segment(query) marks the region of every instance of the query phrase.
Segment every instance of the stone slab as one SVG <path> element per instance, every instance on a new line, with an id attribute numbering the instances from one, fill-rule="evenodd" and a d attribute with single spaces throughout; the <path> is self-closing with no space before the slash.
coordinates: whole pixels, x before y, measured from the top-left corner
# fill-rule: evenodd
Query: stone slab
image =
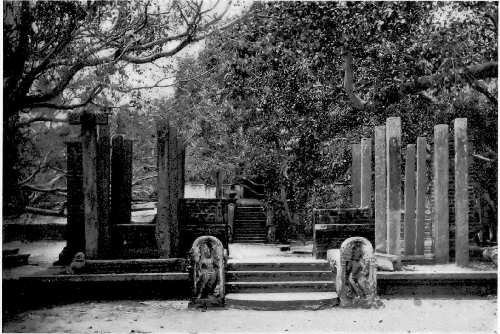
<path id="1" fill-rule="evenodd" d="M 241 309 L 266 310 L 292 310 L 296 309 L 307 310 L 314 310 L 332 307 L 338 305 L 338 295 L 334 292 L 297 292 L 295 293 L 233 293 L 227 294 L 225 299 L 227 307 Z"/>

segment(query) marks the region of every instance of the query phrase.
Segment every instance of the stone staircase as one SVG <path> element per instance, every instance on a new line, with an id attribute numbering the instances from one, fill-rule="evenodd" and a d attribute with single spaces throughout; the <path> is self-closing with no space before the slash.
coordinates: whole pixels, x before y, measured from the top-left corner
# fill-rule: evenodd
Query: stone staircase
<path id="1" fill-rule="evenodd" d="M 335 289 L 334 278 L 327 261 L 323 260 L 309 260 L 305 262 L 249 262 L 229 261 L 226 274 L 226 305 L 239 308 L 262 309 L 317 309 L 337 305 L 338 301 Z"/>
<path id="2" fill-rule="evenodd" d="M 236 206 L 234 223 L 233 240 L 234 243 L 262 243 L 266 242 L 267 233 L 266 224 L 266 216 L 263 207 L 259 204 L 245 203 L 247 204 L 239 204 Z"/>

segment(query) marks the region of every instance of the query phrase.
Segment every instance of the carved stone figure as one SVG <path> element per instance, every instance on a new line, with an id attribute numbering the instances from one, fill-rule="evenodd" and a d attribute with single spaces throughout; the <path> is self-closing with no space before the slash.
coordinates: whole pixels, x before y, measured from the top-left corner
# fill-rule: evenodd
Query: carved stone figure
<path id="1" fill-rule="evenodd" d="M 85 254 L 82 252 L 77 252 L 74 257 L 72 261 L 66 268 L 66 273 L 69 274 L 80 274 L 85 266 Z"/>
<path id="2" fill-rule="evenodd" d="M 373 252 L 373 248 L 370 242 L 366 239 L 362 237 L 352 237 L 345 240 L 342 244 L 340 250 L 340 260 L 335 262 L 337 295 L 338 294 L 341 306 L 377 307 L 381 305 L 381 301 L 377 298 L 376 261 Z"/>
<path id="3" fill-rule="evenodd" d="M 225 262 L 224 255 L 224 249 L 220 240 L 212 236 L 201 236 L 195 240 L 191 249 L 191 274 L 193 285 L 193 297 L 189 306 L 191 307 L 224 306 L 224 266 Z"/>

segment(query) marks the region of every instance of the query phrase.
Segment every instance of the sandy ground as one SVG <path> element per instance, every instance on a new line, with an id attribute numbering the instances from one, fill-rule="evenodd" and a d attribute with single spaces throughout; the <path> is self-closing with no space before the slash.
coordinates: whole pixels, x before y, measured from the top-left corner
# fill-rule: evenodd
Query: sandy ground
<path id="1" fill-rule="evenodd" d="M 31 332 L 126 333 L 171 332 L 193 333 L 210 332 L 281 332 L 285 333 L 322 332 L 397 332 L 401 333 L 424 332 L 479 332 L 496 333 L 497 323 L 497 300 L 493 299 L 465 299 L 453 300 L 431 299 L 396 299 L 384 300 L 385 308 L 367 310 L 338 308 L 315 311 L 258 311 L 229 309 L 204 311 L 187 309 L 187 301 L 146 301 L 100 302 L 78 303 L 26 312 L 19 314 L 12 319 L 4 319 L 3 332 Z"/>

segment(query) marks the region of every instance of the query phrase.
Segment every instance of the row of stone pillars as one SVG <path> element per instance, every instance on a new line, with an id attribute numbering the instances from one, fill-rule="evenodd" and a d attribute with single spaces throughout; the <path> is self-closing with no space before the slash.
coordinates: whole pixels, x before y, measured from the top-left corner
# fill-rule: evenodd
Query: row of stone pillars
<path id="1" fill-rule="evenodd" d="M 427 142 L 425 137 L 417 137 L 417 144 L 408 144 L 406 148 L 404 194 L 402 199 L 401 140 L 401 121 L 399 117 L 387 118 L 385 125 L 375 127 L 374 136 L 374 184 L 375 248 L 377 252 L 401 255 L 401 223 L 402 203 L 404 203 L 404 255 L 424 255 L 424 232 L 426 192 L 428 187 L 427 172 Z M 434 259 L 436 263 L 447 263 L 449 259 L 449 179 L 449 148 L 448 139 L 449 125 L 441 124 L 434 127 L 434 150 L 432 178 L 433 199 L 432 230 Z M 455 237 L 455 260 L 458 265 L 467 265 L 469 256 L 468 187 L 468 169 L 469 153 L 467 137 L 467 118 L 454 119 L 454 189 Z M 370 138 L 363 138 L 360 144 L 352 144 L 352 174 L 353 206 L 358 207 L 370 207 L 372 199 L 372 143 Z"/>
<path id="2" fill-rule="evenodd" d="M 86 112 L 69 114 L 69 124 L 82 126 L 80 137 L 67 140 L 67 231 L 66 236 L 67 244 L 58 261 L 62 264 L 70 262 L 76 252 L 84 252 L 88 259 L 119 257 L 116 251 L 121 245 L 114 245 L 112 235 L 118 231 L 112 228 L 118 224 L 127 224 L 131 222 L 132 184 L 132 154 L 133 140 L 127 139 L 122 126 L 118 126 L 117 132 L 110 141 L 108 114 Z M 158 172 L 158 213 L 156 221 L 156 236 L 159 253 L 162 257 L 174 256 L 179 244 L 178 211 L 178 199 L 184 197 L 185 145 L 174 129 L 168 125 L 168 121 L 160 119 L 157 124 L 158 134 L 157 152 Z"/>
<path id="3" fill-rule="evenodd" d="M 66 142 L 67 150 L 67 230 L 66 234 L 67 244 L 60 256 L 60 263 L 66 263 L 71 260 L 75 252 L 84 252 L 87 258 L 109 258 L 113 256 L 113 250 L 111 225 L 130 222 L 131 216 L 132 158 L 132 140 L 126 138 L 123 129 L 119 128 L 111 140 L 107 114 L 85 111 L 81 113 L 73 113 L 69 115 L 69 125 L 80 125 L 81 133 L 79 137 L 70 139 Z"/>

